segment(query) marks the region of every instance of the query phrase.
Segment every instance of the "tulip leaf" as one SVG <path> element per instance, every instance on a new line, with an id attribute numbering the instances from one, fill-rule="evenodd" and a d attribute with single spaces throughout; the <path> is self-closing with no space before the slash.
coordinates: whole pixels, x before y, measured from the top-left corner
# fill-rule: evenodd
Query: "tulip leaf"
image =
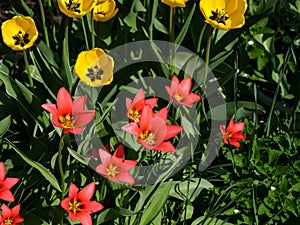
<path id="1" fill-rule="evenodd" d="M 61 189 L 59 184 L 57 180 L 54 175 L 50 172 L 50 170 L 45 167 L 40 163 L 35 161 L 30 158 L 25 154 L 11 142 L 7 139 L 4 140 L 15 150 L 15 151 L 21 158 L 31 166 L 36 169 L 44 176 L 46 180 L 50 182 L 51 185 L 59 191 L 61 192 Z"/>
<path id="2" fill-rule="evenodd" d="M 88 164 L 88 163 L 84 157 L 80 154 L 73 150 L 69 148 L 68 149 L 69 153 L 78 161 L 83 164 L 87 166 Z"/>
<path id="3" fill-rule="evenodd" d="M 116 209 L 112 208 L 107 208 L 109 209 L 106 209 L 102 212 L 100 214 L 97 219 L 97 224 L 101 224 L 108 221 L 118 218 L 127 216 L 131 216 L 137 214 L 137 213 L 127 209 L 123 208 Z"/>
<path id="4" fill-rule="evenodd" d="M 11 122 L 11 115 L 8 116 L 0 121 L 0 137 L 1 137 L 6 133 L 10 126 Z"/>

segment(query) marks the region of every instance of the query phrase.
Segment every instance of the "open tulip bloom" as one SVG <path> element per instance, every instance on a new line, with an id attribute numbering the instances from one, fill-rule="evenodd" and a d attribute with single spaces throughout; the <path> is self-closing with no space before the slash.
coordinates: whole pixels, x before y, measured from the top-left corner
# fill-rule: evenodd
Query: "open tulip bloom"
<path id="1" fill-rule="evenodd" d="M 52 114 L 52 123 L 56 126 L 63 129 L 63 133 L 70 133 L 79 134 L 83 132 L 82 126 L 84 126 L 90 122 L 94 118 L 96 111 L 92 110 L 86 110 L 84 109 L 86 101 L 86 96 L 82 96 L 72 102 L 72 97 L 66 89 L 62 87 L 59 90 L 57 96 L 57 104 L 43 104 L 42 107 L 46 110 Z"/>
<path id="2" fill-rule="evenodd" d="M 185 3 L 189 0 L 161 0 L 161 2 L 166 4 L 173 8 L 178 7 L 186 7 Z"/>
<path id="3" fill-rule="evenodd" d="M 23 222 L 24 220 L 23 218 L 19 216 L 20 208 L 20 204 L 17 205 L 11 209 L 5 204 L 2 204 L 1 207 L 2 214 L 0 216 L 0 225 L 16 225 Z"/>
<path id="4" fill-rule="evenodd" d="M 244 122 L 234 123 L 234 121 L 235 120 L 231 119 L 227 128 L 225 130 L 225 125 L 221 125 L 220 128 L 223 138 L 225 144 L 227 144 L 229 143 L 234 146 L 239 147 L 240 147 L 240 145 L 239 141 L 245 139 L 246 137 L 246 135 L 242 133 L 242 131 L 244 128 L 245 123 Z"/>
<path id="5" fill-rule="evenodd" d="M 82 17 L 91 11 L 95 4 L 95 0 L 58 0 L 58 4 L 60 11 L 66 15 L 67 16 L 73 18 L 78 18 Z"/>
<path id="6" fill-rule="evenodd" d="M 13 18 L 4 22 L 3 23 L 1 27 L 2 35 L 3 40 L 6 45 L 12 49 L 17 51 L 24 50 L 32 46 L 35 42 L 38 36 L 38 32 L 34 21 L 31 17 L 25 16 L 24 17 L 20 16 L 14 16 Z"/>
<path id="7" fill-rule="evenodd" d="M 76 185 L 75 186 L 72 182 L 70 185 L 69 192 L 69 196 L 63 200 L 62 199 L 61 206 L 61 207 L 65 209 L 68 213 L 70 218 L 72 221 L 78 219 L 81 223 L 83 225 L 92 225 L 92 219 L 90 215 L 91 213 L 99 211 L 103 209 L 104 207 L 103 205 L 95 201 L 90 200 L 94 194 L 95 188 L 95 184 L 96 183 L 92 182 L 91 183 L 87 185 L 80 191 L 79 190 Z"/>
<path id="8" fill-rule="evenodd" d="M 15 200 L 14 196 L 10 190 L 19 180 L 19 178 L 5 178 L 6 174 L 6 170 L 5 166 L 3 162 L 0 162 L 0 199 L 11 202 L 14 202 Z"/>
<path id="9" fill-rule="evenodd" d="M 134 178 L 130 175 L 129 170 L 134 167 L 137 163 L 137 161 L 133 160 L 125 160 L 124 157 L 124 149 L 123 145 L 120 145 L 116 150 L 112 156 L 107 150 L 99 149 L 99 155 L 101 160 L 101 164 L 96 167 L 96 171 L 101 174 L 108 178 L 109 180 L 113 182 L 120 181 L 124 183 L 130 184 L 134 184 L 135 182 Z"/>
<path id="10" fill-rule="evenodd" d="M 234 29 L 242 27 L 245 23 L 244 15 L 247 8 L 247 4 L 246 0 L 200 0 L 200 9 L 205 18 L 205 22 L 210 24 L 215 28 L 226 30 Z"/>
<path id="11" fill-rule="evenodd" d="M 116 7 L 116 2 L 113 0 L 97 0 L 96 4 L 94 7 L 93 15 L 93 19 L 96 21 L 105 22 L 111 19 L 117 14 L 118 10 Z"/>
<path id="12" fill-rule="evenodd" d="M 154 113 L 149 105 L 145 105 L 145 106 L 142 112 L 140 123 L 139 125 L 136 123 L 130 123 L 122 127 L 124 131 L 128 132 L 137 137 L 137 142 L 147 149 L 152 150 L 156 150 L 166 152 L 175 152 L 176 150 L 172 143 L 169 141 L 165 141 L 173 137 L 182 131 L 182 127 L 175 125 L 166 125 L 167 119 L 167 114 L 168 112 L 166 107 L 162 109 L 157 113 Z"/>
<path id="13" fill-rule="evenodd" d="M 146 106 L 144 105 L 149 105 L 152 110 L 156 104 L 158 100 L 157 98 L 153 98 L 147 99 L 145 101 L 145 97 L 143 89 L 141 87 L 137 93 L 132 101 L 130 98 L 126 98 L 126 105 L 128 112 L 127 111 L 127 116 L 130 120 L 132 122 L 137 122 L 137 124 L 140 120 L 143 109 Z"/>
<path id="14" fill-rule="evenodd" d="M 200 101 L 201 97 L 198 95 L 193 93 L 189 93 L 192 87 L 192 80 L 189 76 L 185 78 L 180 82 L 179 81 L 176 75 L 174 74 L 172 78 L 171 86 L 165 86 L 165 88 L 169 95 L 172 102 L 177 105 L 184 105 L 191 108 L 193 107 L 192 103 Z"/>

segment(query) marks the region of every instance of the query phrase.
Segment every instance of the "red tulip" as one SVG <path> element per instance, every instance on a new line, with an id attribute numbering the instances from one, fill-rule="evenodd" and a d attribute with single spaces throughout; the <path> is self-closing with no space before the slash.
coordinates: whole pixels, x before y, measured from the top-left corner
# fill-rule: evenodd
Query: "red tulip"
<path id="1" fill-rule="evenodd" d="M 146 105 L 143 110 L 141 117 L 140 123 L 139 127 L 136 123 L 131 123 L 126 125 L 122 127 L 123 130 L 132 134 L 133 135 L 138 137 L 137 142 L 141 144 L 146 148 L 150 150 L 155 150 L 167 152 L 175 152 L 176 150 L 172 143 L 168 141 L 165 141 L 176 135 L 182 131 L 182 127 L 175 125 L 166 125 L 167 119 L 167 114 L 168 112 L 166 107 L 160 110 L 158 113 L 154 114 L 150 106 Z"/>
<path id="2" fill-rule="evenodd" d="M 101 149 L 99 149 L 99 153 L 101 161 L 101 164 L 96 167 L 96 171 L 101 174 L 103 175 L 113 182 L 118 181 L 120 181 L 124 183 L 133 184 L 135 183 L 135 181 L 128 171 L 132 168 L 137 164 L 137 161 L 133 160 L 125 160 L 124 157 L 124 148 L 121 144 L 116 150 L 114 154 L 112 156 L 108 151 Z"/>
<path id="3" fill-rule="evenodd" d="M 245 123 L 244 122 L 234 123 L 234 121 L 235 120 L 231 119 L 227 128 L 225 130 L 225 125 L 221 125 L 220 127 L 220 131 L 221 130 L 224 142 L 226 144 L 230 143 L 232 145 L 238 147 L 240 147 L 240 145 L 239 141 L 242 140 L 246 138 L 246 135 L 242 133 Z"/>
<path id="4" fill-rule="evenodd" d="M 2 199 L 6 201 L 13 202 L 15 201 L 15 199 L 11 191 L 10 190 L 19 180 L 19 178 L 5 178 L 6 173 L 6 169 L 4 163 L 2 162 L 0 162 L 0 199 Z"/>
<path id="5" fill-rule="evenodd" d="M 56 126 L 63 129 L 63 133 L 70 133 L 79 134 L 83 132 L 82 126 L 84 126 L 90 122 L 94 118 L 96 111 L 92 110 L 83 110 L 86 102 L 86 96 L 83 96 L 73 101 L 72 102 L 72 97 L 66 89 L 62 87 L 58 92 L 57 99 L 57 104 L 43 104 L 42 107 L 46 110 L 52 114 L 52 123 Z"/>
<path id="6" fill-rule="evenodd" d="M 80 191 L 78 193 L 78 189 L 77 186 L 72 183 L 71 183 L 69 191 L 69 196 L 63 200 L 62 199 L 61 206 L 61 207 L 65 209 L 68 213 L 70 218 L 72 221 L 77 219 L 80 221 L 82 225 L 92 225 L 92 219 L 90 215 L 91 213 L 99 211 L 103 209 L 103 205 L 95 201 L 90 201 L 90 200 L 94 193 L 95 189 L 95 183 L 93 182 L 86 186 Z"/>
<path id="7" fill-rule="evenodd" d="M 149 105 L 152 110 L 156 104 L 158 100 L 157 98 L 152 98 L 145 100 L 145 97 L 143 89 L 141 87 L 137 93 L 134 98 L 133 100 L 126 98 L 126 105 L 128 112 L 127 111 L 127 116 L 130 120 L 132 122 L 139 122 L 140 120 L 141 114 L 143 109 L 145 105 Z"/>
<path id="8" fill-rule="evenodd" d="M 19 205 L 17 205 L 11 209 L 7 206 L 8 205 L 3 204 L 1 206 L 2 213 L 0 216 L 0 225 L 16 225 L 19 223 L 23 222 L 24 220 L 23 218 L 19 216 L 20 207 L 20 203 Z"/>
<path id="9" fill-rule="evenodd" d="M 192 85 L 192 81 L 191 77 L 188 77 L 184 78 L 180 83 L 176 75 L 175 73 L 172 78 L 171 86 L 165 86 L 165 88 L 169 95 L 172 102 L 177 105 L 184 105 L 191 108 L 193 107 L 192 103 L 200 101 L 201 97 L 198 95 L 190 92 Z"/>

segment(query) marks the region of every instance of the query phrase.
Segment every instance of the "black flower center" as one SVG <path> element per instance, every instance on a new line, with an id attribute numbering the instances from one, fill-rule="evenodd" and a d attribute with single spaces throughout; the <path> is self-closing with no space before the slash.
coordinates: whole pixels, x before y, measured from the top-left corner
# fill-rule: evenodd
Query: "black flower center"
<path id="1" fill-rule="evenodd" d="M 101 80 L 101 75 L 105 72 L 101 69 L 96 65 L 96 66 L 88 68 L 88 73 L 85 75 L 91 79 L 91 82 L 94 82 L 96 80 Z"/>
<path id="2" fill-rule="evenodd" d="M 80 10 L 78 8 L 80 7 L 80 3 L 77 2 L 79 1 L 70 0 L 67 2 L 65 2 L 67 9 L 71 11 L 76 11 L 74 12 L 80 13 Z"/>
<path id="3" fill-rule="evenodd" d="M 83 205 L 81 201 L 76 198 L 72 198 L 69 202 L 69 210 L 74 214 L 81 212 L 82 208 L 83 210 Z"/>
<path id="4" fill-rule="evenodd" d="M 225 21 L 230 17 L 226 16 L 227 14 L 225 10 L 223 8 L 222 10 L 216 9 L 216 11 L 212 10 L 211 13 L 212 11 L 212 16 L 209 17 L 209 19 L 214 20 L 219 23 L 221 23 L 225 25 L 226 25 L 226 22 Z"/>
<path id="5" fill-rule="evenodd" d="M 15 41 L 15 45 L 21 45 L 19 46 L 23 47 L 31 41 L 27 38 L 29 38 L 29 34 L 28 33 L 24 33 L 23 35 L 22 31 L 19 31 L 17 34 L 12 37 Z"/>

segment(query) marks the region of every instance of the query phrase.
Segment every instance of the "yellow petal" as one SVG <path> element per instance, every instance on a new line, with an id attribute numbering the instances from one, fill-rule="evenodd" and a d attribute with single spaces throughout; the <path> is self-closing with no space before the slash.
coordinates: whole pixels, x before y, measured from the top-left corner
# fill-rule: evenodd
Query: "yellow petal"
<path id="1" fill-rule="evenodd" d="M 57 0 L 60 11 L 66 15 L 67 16 L 73 18 L 78 18 L 82 17 L 91 11 L 95 4 L 95 0 Z"/>
<path id="2" fill-rule="evenodd" d="M 186 7 L 185 3 L 189 0 L 161 0 L 161 2 L 166 4 L 173 8 L 178 7 Z"/>
<path id="3" fill-rule="evenodd" d="M 96 21 L 105 22 L 111 19 L 117 14 L 118 10 L 116 7 L 116 4 L 114 0 L 98 0 L 95 6 L 94 7 L 93 19 Z"/>

